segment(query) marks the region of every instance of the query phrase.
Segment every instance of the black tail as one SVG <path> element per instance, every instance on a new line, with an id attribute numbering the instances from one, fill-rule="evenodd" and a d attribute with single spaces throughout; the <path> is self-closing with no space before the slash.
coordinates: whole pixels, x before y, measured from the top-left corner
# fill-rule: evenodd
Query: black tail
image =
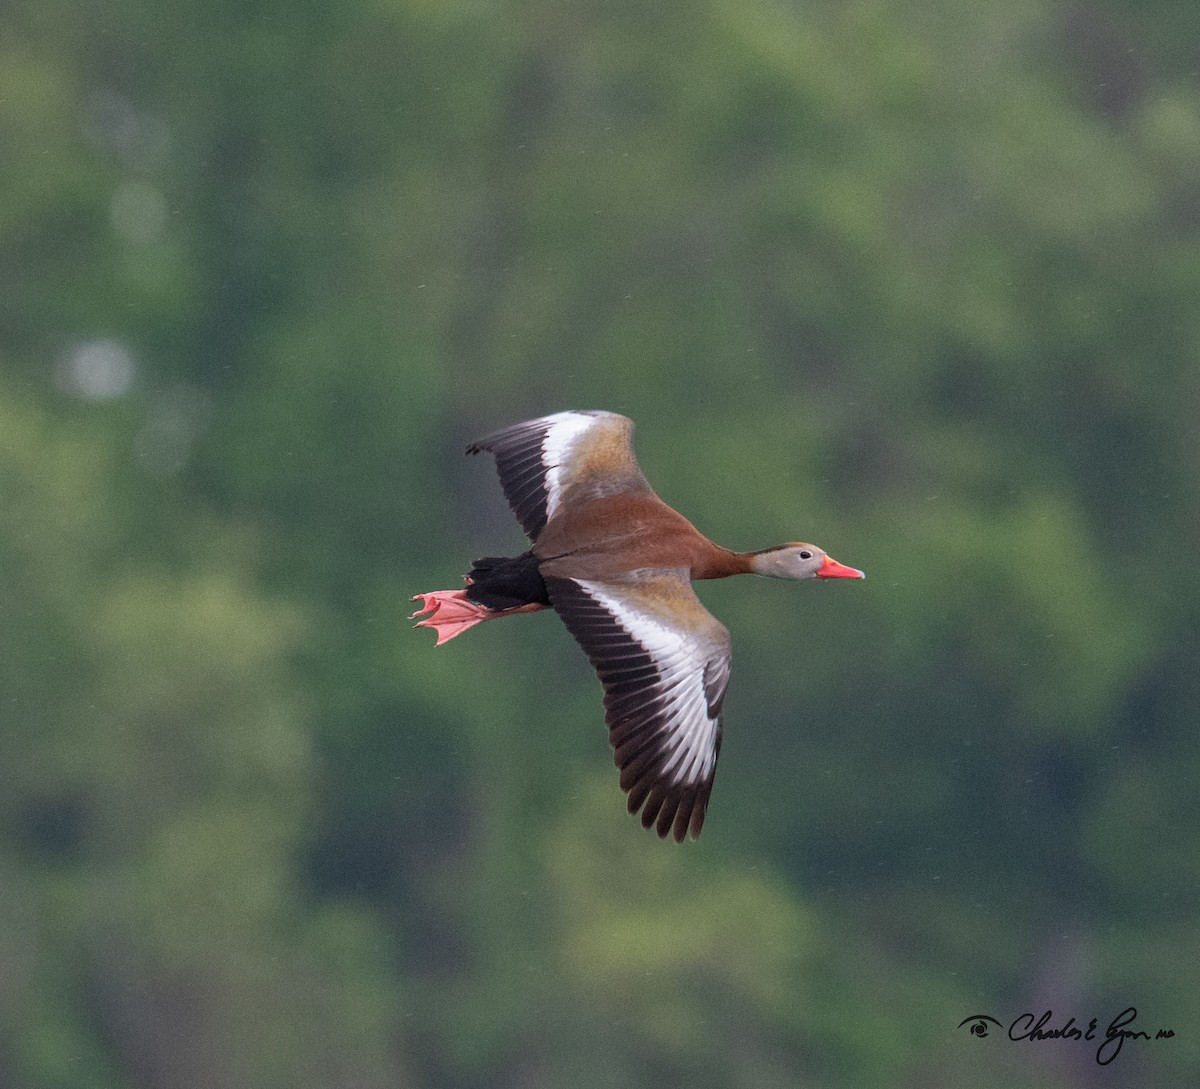
<path id="1" fill-rule="evenodd" d="M 488 557 L 475 561 L 468 575 L 467 599 L 495 611 L 501 611 L 535 603 L 549 607 L 550 601 L 546 587 L 539 570 L 540 562 L 530 551 L 514 558 Z"/>

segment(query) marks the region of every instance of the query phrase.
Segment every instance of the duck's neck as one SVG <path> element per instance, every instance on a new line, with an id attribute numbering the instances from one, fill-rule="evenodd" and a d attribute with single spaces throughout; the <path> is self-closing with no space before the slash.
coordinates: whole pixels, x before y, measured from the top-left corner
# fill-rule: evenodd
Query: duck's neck
<path id="1" fill-rule="evenodd" d="M 706 546 L 696 558 L 692 565 L 691 576 L 693 580 L 719 579 L 739 574 L 754 573 L 754 553 L 738 553 L 706 540 Z"/>

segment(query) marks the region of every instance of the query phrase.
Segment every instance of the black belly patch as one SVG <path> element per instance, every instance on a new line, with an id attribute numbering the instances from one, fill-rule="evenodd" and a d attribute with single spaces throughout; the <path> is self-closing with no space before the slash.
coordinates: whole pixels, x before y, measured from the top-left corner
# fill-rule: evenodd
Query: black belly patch
<path id="1" fill-rule="evenodd" d="M 551 606 L 545 583 L 540 572 L 540 562 L 531 551 L 514 558 L 498 557 L 486 557 L 475 561 L 468 575 L 469 583 L 466 590 L 467 599 L 497 612 L 530 604 Z"/>

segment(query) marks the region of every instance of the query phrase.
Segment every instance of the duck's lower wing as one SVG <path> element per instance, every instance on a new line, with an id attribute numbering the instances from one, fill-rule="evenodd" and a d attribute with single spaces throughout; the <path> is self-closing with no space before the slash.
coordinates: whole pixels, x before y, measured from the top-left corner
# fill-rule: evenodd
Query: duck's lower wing
<path id="1" fill-rule="evenodd" d="M 703 825 L 721 743 L 722 729 L 721 709 L 731 664 L 730 634 L 699 602 L 684 570 L 655 569 L 632 572 L 615 582 L 547 576 L 546 583 L 551 602 L 587 655 L 603 684 L 607 723 L 630 813 L 641 811 L 642 825 L 682 842 L 688 832 L 696 839 Z"/>

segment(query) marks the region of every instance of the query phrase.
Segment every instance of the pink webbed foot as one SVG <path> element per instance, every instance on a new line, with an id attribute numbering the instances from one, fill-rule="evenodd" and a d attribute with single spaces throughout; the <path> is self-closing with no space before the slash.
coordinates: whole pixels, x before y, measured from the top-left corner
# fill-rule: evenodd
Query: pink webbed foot
<path id="1" fill-rule="evenodd" d="M 422 602 L 422 607 L 408 619 L 423 618 L 414 626 L 433 628 L 438 635 L 435 646 L 439 646 L 479 623 L 494 618 L 497 614 L 485 607 L 469 601 L 464 591 L 436 591 L 415 595 L 412 600 Z"/>
<path id="2" fill-rule="evenodd" d="M 495 611 L 467 599 L 465 591 L 435 591 L 414 596 L 412 600 L 421 602 L 423 607 L 408 619 L 419 619 L 415 626 L 433 628 L 437 634 L 435 646 L 439 646 L 472 627 L 485 621 L 517 614 L 539 611 L 548 607 L 536 602 L 505 610 Z"/>

